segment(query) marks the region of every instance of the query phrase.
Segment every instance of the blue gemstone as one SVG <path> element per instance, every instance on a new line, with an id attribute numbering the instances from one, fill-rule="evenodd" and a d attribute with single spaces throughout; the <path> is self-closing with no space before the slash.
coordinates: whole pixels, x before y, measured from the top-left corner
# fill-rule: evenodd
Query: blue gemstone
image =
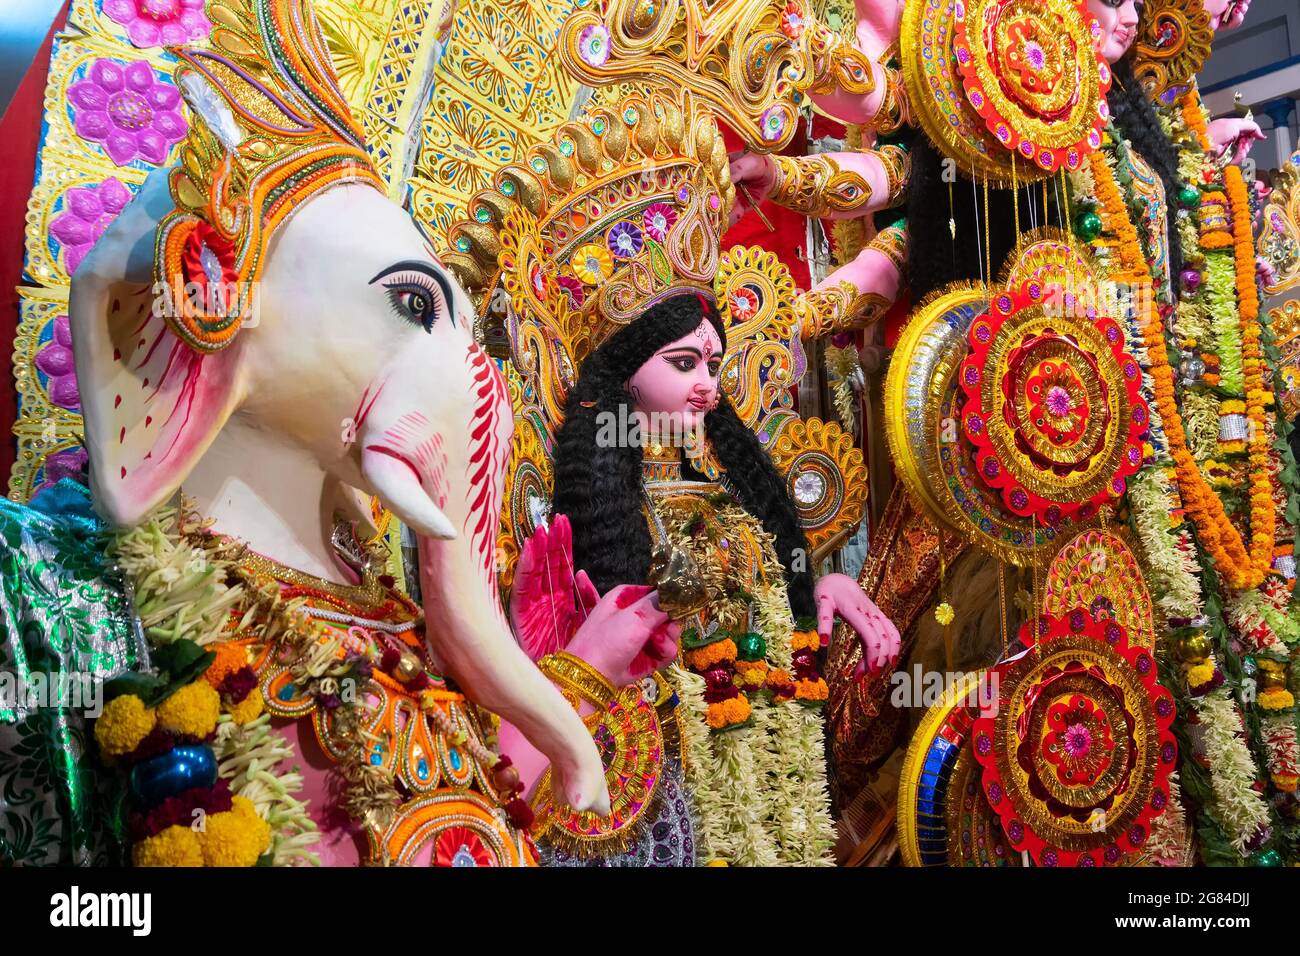
<path id="1" fill-rule="evenodd" d="M 421 758 L 417 764 L 417 776 L 421 779 L 427 779 L 429 772 L 428 762 L 425 758 Z"/>
<path id="2" fill-rule="evenodd" d="M 463 760 L 457 748 L 449 748 L 449 759 L 453 769 L 458 772 L 462 769 L 463 764 Z"/>
<path id="3" fill-rule="evenodd" d="M 294 696 L 296 688 L 294 684 L 290 683 L 284 686 L 277 694 L 278 699 L 285 701 L 291 700 Z"/>

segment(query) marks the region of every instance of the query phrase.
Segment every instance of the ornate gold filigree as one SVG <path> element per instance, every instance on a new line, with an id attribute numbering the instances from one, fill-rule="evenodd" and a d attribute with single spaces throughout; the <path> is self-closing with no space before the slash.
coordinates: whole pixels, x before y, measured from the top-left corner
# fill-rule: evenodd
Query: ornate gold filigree
<path id="1" fill-rule="evenodd" d="M 1209 57 L 1214 34 L 1203 0 L 1151 0 L 1142 7 L 1138 35 L 1135 41 L 1134 72 L 1151 97 L 1165 102 L 1182 93 L 1200 71 Z"/>
<path id="2" fill-rule="evenodd" d="M 783 475 L 815 557 L 835 547 L 861 522 L 868 493 L 868 475 L 862 452 L 855 445 L 853 437 L 837 424 L 812 418 L 794 422 L 783 430 L 771 451 L 774 462 Z"/>
<path id="3" fill-rule="evenodd" d="M 1300 287 L 1300 150 L 1296 150 L 1274 177 L 1273 191 L 1263 209 L 1263 230 L 1258 241 L 1260 255 L 1271 264 L 1277 277 L 1263 288 L 1267 295 L 1278 295 Z"/>

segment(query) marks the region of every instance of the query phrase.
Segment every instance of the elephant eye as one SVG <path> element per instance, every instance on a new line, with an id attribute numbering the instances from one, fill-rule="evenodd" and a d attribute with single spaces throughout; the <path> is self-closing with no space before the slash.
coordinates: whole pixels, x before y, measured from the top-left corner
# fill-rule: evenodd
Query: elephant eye
<path id="1" fill-rule="evenodd" d="M 400 317 L 414 322 L 423 327 L 427 332 L 431 332 L 433 326 L 438 317 L 439 305 L 439 296 L 436 291 L 417 281 L 403 280 L 385 284 L 387 297 L 395 313 Z"/>
<path id="2" fill-rule="evenodd" d="M 384 279 L 383 288 L 393 311 L 400 318 L 416 323 L 429 332 L 442 313 L 446 314 L 447 320 L 456 325 L 452 285 L 442 271 L 431 263 L 417 260 L 410 260 L 393 265 L 382 271 L 371 280 L 372 285 Z"/>

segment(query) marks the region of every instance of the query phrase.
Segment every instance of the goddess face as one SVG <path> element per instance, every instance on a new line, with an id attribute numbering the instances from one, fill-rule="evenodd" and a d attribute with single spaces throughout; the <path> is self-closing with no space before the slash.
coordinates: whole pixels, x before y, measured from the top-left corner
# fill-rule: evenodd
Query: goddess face
<path id="1" fill-rule="evenodd" d="M 670 429 L 673 436 L 687 436 L 702 430 L 704 417 L 717 403 L 719 396 L 719 374 L 723 356 L 721 339 L 713 325 L 705 318 L 695 330 L 659 349 L 626 383 L 634 402 L 634 411 L 647 417 L 650 431 L 666 438 L 665 428 Z"/>
<path id="2" fill-rule="evenodd" d="M 1100 24 L 1101 34 L 1097 49 L 1108 63 L 1113 64 L 1125 55 L 1136 38 L 1139 21 L 1139 3 L 1135 0 L 1088 0 L 1088 7 Z"/>

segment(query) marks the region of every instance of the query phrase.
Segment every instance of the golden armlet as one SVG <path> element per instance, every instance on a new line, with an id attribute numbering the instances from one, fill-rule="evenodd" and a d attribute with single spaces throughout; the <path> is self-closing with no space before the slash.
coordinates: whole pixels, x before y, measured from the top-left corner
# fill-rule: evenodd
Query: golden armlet
<path id="1" fill-rule="evenodd" d="M 871 186 L 860 174 L 847 170 L 841 170 L 837 162 L 827 154 L 799 157 L 773 156 L 776 172 L 770 198 L 778 204 L 807 216 L 821 218 L 838 213 L 865 210 L 872 196 Z"/>

